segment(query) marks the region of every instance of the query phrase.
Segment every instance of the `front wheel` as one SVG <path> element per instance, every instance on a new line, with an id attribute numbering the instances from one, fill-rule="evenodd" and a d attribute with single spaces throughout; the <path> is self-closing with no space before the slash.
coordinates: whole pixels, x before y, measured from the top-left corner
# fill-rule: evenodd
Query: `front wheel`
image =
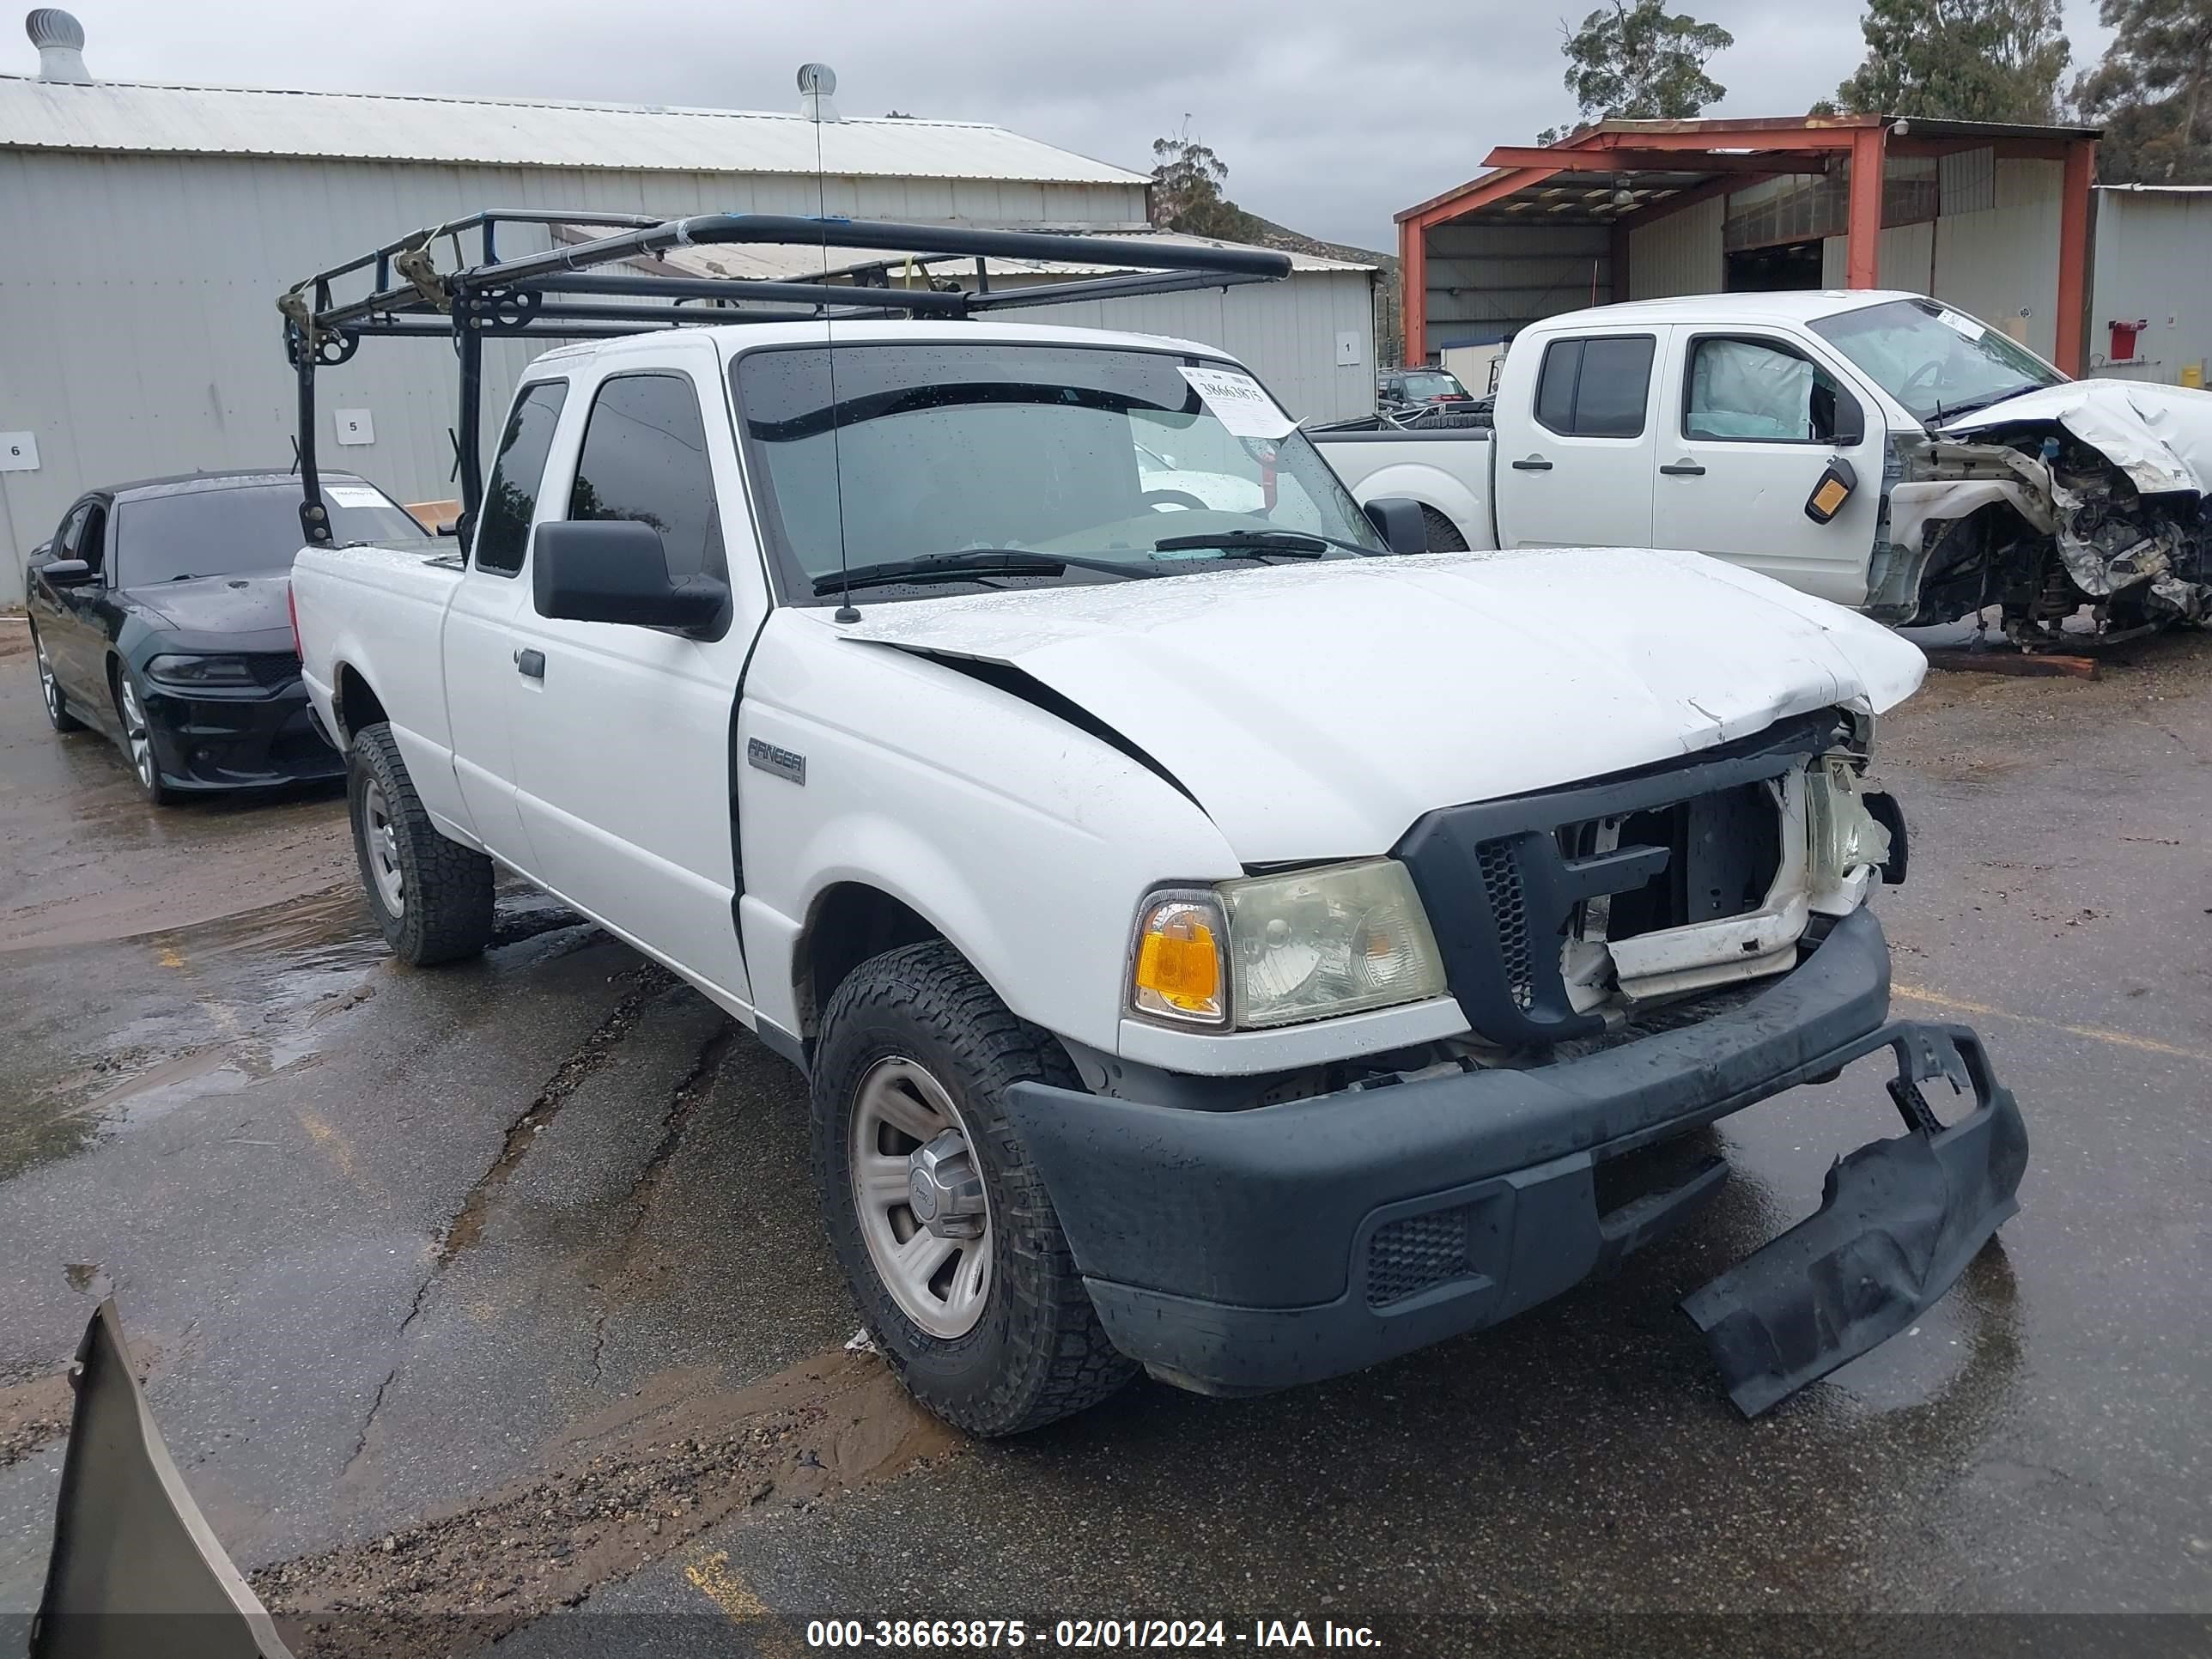
<path id="1" fill-rule="evenodd" d="M 924 1406 L 957 1426 L 983 1437 L 1015 1434 L 1087 1408 L 1121 1388 L 1136 1370 L 1106 1339 L 1047 1194 L 1003 1108 L 1006 1090 L 1025 1079 L 1079 1087 L 1072 1064 L 1048 1035 L 1018 1018 L 950 945 L 933 940 L 888 952 L 860 965 L 836 991 L 824 1012 L 813 1075 L 813 1155 L 832 1239 L 867 1327 L 904 1384 Z"/>
<path id="2" fill-rule="evenodd" d="M 348 751 L 349 807 L 359 866 L 369 906 L 393 952 L 410 965 L 428 966 L 475 956 L 488 945 L 492 933 L 494 876 L 489 857 L 439 834 L 416 793 L 388 724 L 379 722 L 356 733 Z"/>
<path id="3" fill-rule="evenodd" d="M 153 805 L 169 805 L 176 797 L 163 781 L 143 696 L 132 670 L 118 664 L 114 671 L 116 707 L 125 751 L 142 795 Z"/>

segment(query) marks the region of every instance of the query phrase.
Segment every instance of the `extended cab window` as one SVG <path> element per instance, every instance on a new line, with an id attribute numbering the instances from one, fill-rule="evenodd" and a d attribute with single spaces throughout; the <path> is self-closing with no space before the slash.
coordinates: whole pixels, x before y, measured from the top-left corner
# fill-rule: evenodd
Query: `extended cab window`
<path id="1" fill-rule="evenodd" d="M 519 572 L 523 563 L 550 448 L 568 387 L 565 381 L 549 381 L 528 386 L 519 397 L 506 427 L 485 495 L 475 544 L 475 561 L 478 569 L 510 575 Z"/>
<path id="2" fill-rule="evenodd" d="M 1856 400 L 1825 369 L 1775 342 L 1709 337 L 1693 342 L 1686 382 L 1683 433 L 1689 439 L 1778 442 L 1834 442 L 1839 430 L 1839 410 L 1856 414 Z"/>
<path id="3" fill-rule="evenodd" d="M 641 520 L 659 531 L 671 579 L 679 581 L 697 574 L 726 574 L 719 519 L 697 392 L 688 377 L 670 373 L 622 375 L 605 381 L 593 397 L 567 516 L 571 520 Z"/>
<path id="4" fill-rule="evenodd" d="M 1553 432 L 1568 436 L 1635 438 L 1643 434 L 1656 337 L 1639 334 L 1559 340 L 1547 343 L 1540 369 L 1535 403 L 1535 420 Z"/>

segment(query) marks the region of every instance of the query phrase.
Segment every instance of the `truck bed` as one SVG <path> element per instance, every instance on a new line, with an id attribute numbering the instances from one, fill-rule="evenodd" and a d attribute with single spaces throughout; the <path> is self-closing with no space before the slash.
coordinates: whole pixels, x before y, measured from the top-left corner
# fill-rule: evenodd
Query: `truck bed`
<path id="1" fill-rule="evenodd" d="M 1363 503 L 1381 497 L 1409 497 L 1449 520 L 1468 550 L 1486 550 L 1497 546 L 1492 493 L 1493 435 L 1489 427 L 1472 425 L 1414 430 L 1388 427 L 1372 419 L 1307 429 L 1306 434 L 1356 499 Z"/>

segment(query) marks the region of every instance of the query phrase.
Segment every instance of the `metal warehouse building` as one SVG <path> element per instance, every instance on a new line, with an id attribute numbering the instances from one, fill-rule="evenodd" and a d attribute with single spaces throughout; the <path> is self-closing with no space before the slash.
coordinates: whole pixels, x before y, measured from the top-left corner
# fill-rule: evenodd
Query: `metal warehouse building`
<path id="1" fill-rule="evenodd" d="M 290 463 L 295 387 L 283 353 L 276 295 L 292 283 L 415 229 L 489 207 L 679 215 L 754 211 L 1127 234 L 1146 230 L 1148 177 L 985 125 L 891 118 L 826 119 L 819 127 L 805 114 L 210 88 L 82 80 L 81 38 L 44 45 L 40 77 L 0 76 L 0 605 L 21 601 L 25 561 L 83 489 L 136 477 Z M 1372 408 L 1371 270 L 1302 257 L 1290 282 L 1028 312 L 1026 317 L 1180 333 L 1237 351 L 1299 416 L 1335 418 Z M 455 387 L 452 355 L 429 342 L 374 349 L 323 375 L 324 465 L 362 472 L 410 501 L 450 497 Z M 486 349 L 487 405 L 496 409 L 533 348 L 501 342 Z"/>
<path id="2" fill-rule="evenodd" d="M 1601 123 L 1553 147 L 1498 147 L 1485 159 L 1492 171 L 1397 215 L 1406 283 L 1406 360 L 1426 361 L 1453 347 L 1491 345 L 1540 317 L 1612 301 L 1755 289 L 1898 288 L 1934 295 L 1985 319 L 2072 373 L 2083 368 L 2088 312 L 2090 196 L 2095 131 L 1870 116 Z"/>
<path id="3" fill-rule="evenodd" d="M 2102 186 L 2094 192 L 2094 253 L 2087 372 L 2092 374 L 2201 387 L 2212 383 L 2212 185 L 2178 186 Z"/>

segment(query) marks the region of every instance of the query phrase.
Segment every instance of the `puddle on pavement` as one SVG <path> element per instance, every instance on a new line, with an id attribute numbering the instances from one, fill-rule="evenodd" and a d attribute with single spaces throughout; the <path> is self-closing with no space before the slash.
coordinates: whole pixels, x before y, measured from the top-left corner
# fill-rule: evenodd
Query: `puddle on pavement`
<path id="1" fill-rule="evenodd" d="M 723 1392 L 698 1371 L 672 1371 L 568 1431 L 545 1449 L 541 1473 L 427 1522 L 361 1545 L 262 1569 L 253 1583 L 300 1659 L 368 1651 L 410 1658 L 475 1650 L 623 1576 L 725 1522 L 802 1509 L 956 1451 L 961 1437 L 915 1405 L 876 1355 L 831 1351 L 741 1389 Z"/>
<path id="2" fill-rule="evenodd" d="M 340 1018 L 374 997 L 395 966 L 356 884 L 185 928 L 151 933 L 103 948 L 144 952 L 163 971 L 148 991 L 127 996 L 103 1033 L 85 1033 L 82 1010 L 61 1007 L 36 1026 L 13 1033 L 15 1053 L 0 1085 L 0 1180 L 165 1115 L 191 1101 L 242 1090 L 265 1078 L 315 1065 L 337 1043 Z M 520 885 L 500 894 L 492 957 L 497 967 L 518 967 L 560 951 L 574 941 L 549 936 L 586 930 L 580 918 L 544 895 Z M 55 956 L 58 974 L 68 975 L 70 957 Z M 89 1035 L 96 1047 L 75 1049 Z"/>

